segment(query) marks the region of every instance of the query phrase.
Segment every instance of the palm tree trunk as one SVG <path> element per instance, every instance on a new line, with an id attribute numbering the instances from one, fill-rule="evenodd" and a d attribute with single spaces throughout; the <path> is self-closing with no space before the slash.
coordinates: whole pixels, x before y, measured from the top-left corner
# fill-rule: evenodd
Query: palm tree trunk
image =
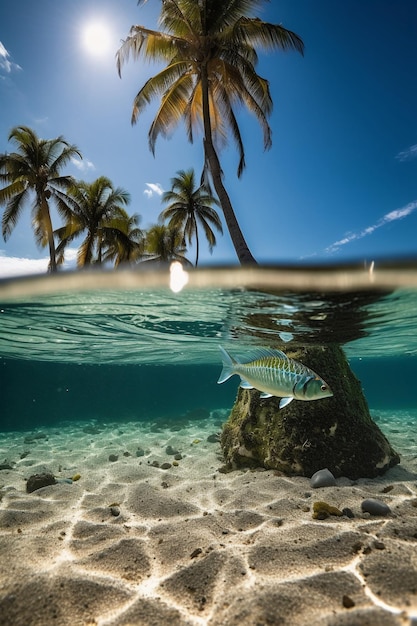
<path id="1" fill-rule="evenodd" d="M 48 204 L 46 198 L 43 197 L 41 200 L 42 213 L 43 215 L 42 220 L 45 226 L 47 234 L 48 239 L 49 253 L 50 257 L 49 270 L 52 273 L 57 271 L 56 254 L 52 223 Z"/>
<path id="2" fill-rule="evenodd" d="M 195 267 L 199 266 L 198 265 L 199 255 L 199 242 L 198 225 L 197 220 L 194 213 L 193 220 L 193 228 L 195 229 L 196 247 L 196 254 Z"/>
<path id="3" fill-rule="evenodd" d="M 208 164 L 214 187 L 220 202 L 228 229 L 239 261 L 243 265 L 253 265 L 257 263 L 250 251 L 239 225 L 231 203 L 230 199 L 222 181 L 222 173 L 219 159 L 213 144 L 211 128 L 211 123 L 209 111 L 208 92 L 208 82 L 206 69 L 203 64 L 201 80 L 202 84 L 202 95 L 204 130 L 204 150 L 206 163 Z"/>
<path id="4" fill-rule="evenodd" d="M 199 266 L 198 265 L 199 255 L 199 241 L 198 232 L 196 232 L 196 254 L 195 267 Z"/>

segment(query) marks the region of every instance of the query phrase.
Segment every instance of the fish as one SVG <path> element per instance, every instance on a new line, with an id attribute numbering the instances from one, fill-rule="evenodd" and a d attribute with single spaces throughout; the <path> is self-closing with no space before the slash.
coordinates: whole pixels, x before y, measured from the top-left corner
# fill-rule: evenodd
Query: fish
<path id="1" fill-rule="evenodd" d="M 279 408 L 285 408 L 293 399 L 308 401 L 334 396 L 329 386 L 322 378 L 309 368 L 301 363 L 288 357 L 285 353 L 278 349 L 260 348 L 255 351 L 250 361 L 244 362 L 231 356 L 223 347 L 219 346 L 222 355 L 223 367 L 217 383 L 221 384 L 235 374 L 240 376 L 241 380 L 240 387 L 246 389 L 256 389 L 261 392 L 260 398 L 281 397 Z"/>

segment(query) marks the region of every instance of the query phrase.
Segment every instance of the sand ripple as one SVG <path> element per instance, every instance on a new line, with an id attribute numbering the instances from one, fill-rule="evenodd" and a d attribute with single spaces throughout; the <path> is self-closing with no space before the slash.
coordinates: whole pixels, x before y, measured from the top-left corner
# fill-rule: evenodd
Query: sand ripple
<path id="1" fill-rule="evenodd" d="M 308 478 L 280 476 L 271 471 L 219 473 L 222 464 L 219 445 L 206 439 L 218 429 L 218 417 L 201 422 L 195 421 L 176 431 L 168 426 L 142 423 L 102 424 L 96 430 L 81 423 L 42 430 L 43 437 L 28 439 L 28 433 L 7 433 L 0 438 L 0 458 L 6 458 L 13 468 L 0 471 L 0 626 L 89 626 L 163 625 L 196 626 L 288 625 L 371 626 L 410 625 L 417 622 L 417 455 L 408 447 L 401 464 L 379 479 L 352 481 L 342 477 L 333 488 L 311 489 Z M 354 515 L 315 520 L 312 516 L 312 505 L 319 499 L 341 509 L 349 507 Z M 46 470 L 56 475 L 58 482 L 27 495 L 24 481 L 33 473 Z M 393 513 L 386 518 L 371 517 L 360 510 L 364 498 L 375 498 L 387 503 Z M 181 452 L 182 458 L 174 465 L 172 455 L 166 453 L 168 444 Z M 65 482 L 79 472 L 80 480 Z M 139 447 L 146 453 L 136 456 Z"/>

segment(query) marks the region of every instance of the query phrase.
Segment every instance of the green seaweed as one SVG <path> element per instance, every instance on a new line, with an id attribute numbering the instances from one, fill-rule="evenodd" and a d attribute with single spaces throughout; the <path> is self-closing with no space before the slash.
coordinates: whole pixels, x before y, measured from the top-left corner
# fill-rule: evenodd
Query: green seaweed
<path id="1" fill-rule="evenodd" d="M 313 505 L 313 511 L 312 518 L 321 520 L 325 519 L 330 516 L 341 516 L 344 514 L 339 509 L 323 501 L 316 501 Z"/>

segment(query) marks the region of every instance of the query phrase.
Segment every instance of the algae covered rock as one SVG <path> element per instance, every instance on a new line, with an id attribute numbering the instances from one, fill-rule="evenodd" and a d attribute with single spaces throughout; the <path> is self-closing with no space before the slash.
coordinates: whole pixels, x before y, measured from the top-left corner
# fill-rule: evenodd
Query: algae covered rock
<path id="1" fill-rule="evenodd" d="M 328 468 L 335 477 L 346 476 L 352 479 L 363 477 L 374 477 L 381 474 L 401 460 L 370 415 L 360 383 L 352 371 L 342 349 L 337 345 L 307 347 L 287 355 L 300 361 L 315 371 L 327 381 L 333 392 L 333 397 L 308 402 L 295 400 L 285 408 L 279 409 L 279 398 L 261 399 L 258 391 L 239 388 L 237 398 L 221 435 L 221 444 L 226 462 L 232 467 L 262 467 L 279 470 L 285 473 L 311 477 L 316 472 L 324 467 Z"/>
<path id="2" fill-rule="evenodd" d="M 338 509 L 338 508 L 331 505 L 326 502 L 318 501 L 313 503 L 313 513 L 312 515 L 313 519 L 317 519 L 322 520 L 327 518 L 330 516 L 342 516 L 343 512 Z"/>
<path id="3" fill-rule="evenodd" d="M 58 484 L 53 474 L 48 472 L 44 473 L 36 474 L 30 476 L 27 481 L 26 485 L 26 489 L 27 493 L 31 493 L 37 490 L 46 486 Z"/>

